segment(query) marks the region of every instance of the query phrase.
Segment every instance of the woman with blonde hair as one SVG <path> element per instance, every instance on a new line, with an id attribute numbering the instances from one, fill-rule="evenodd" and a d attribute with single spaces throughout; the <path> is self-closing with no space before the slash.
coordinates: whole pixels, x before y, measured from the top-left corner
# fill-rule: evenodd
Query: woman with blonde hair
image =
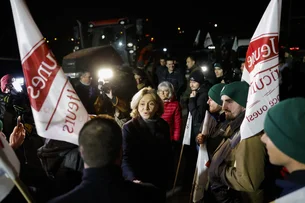
<path id="1" fill-rule="evenodd" d="M 172 156 L 170 134 L 169 126 L 167 122 L 161 118 L 164 110 L 163 102 L 157 94 L 156 90 L 149 87 L 145 87 L 136 93 L 133 97 L 131 103 L 131 108 L 132 110 L 131 115 L 132 119 L 124 124 L 122 131 L 123 137 L 123 155 L 122 168 L 124 177 L 129 180 L 138 183 L 144 182 L 151 183 L 164 191 L 164 197 L 165 197 L 172 161 Z"/>

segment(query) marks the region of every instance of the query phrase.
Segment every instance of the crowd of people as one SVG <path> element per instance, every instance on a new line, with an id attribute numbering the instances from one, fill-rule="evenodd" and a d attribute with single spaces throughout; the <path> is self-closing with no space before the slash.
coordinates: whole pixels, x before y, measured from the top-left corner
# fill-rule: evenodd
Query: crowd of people
<path id="1" fill-rule="evenodd" d="M 245 116 L 249 84 L 242 80 L 243 62 L 235 63 L 230 56 L 230 49 L 225 45 L 221 48 L 223 56 L 219 59 L 208 61 L 215 74 L 213 79 L 207 77 L 192 55 L 187 56 L 185 60 L 186 68 L 175 59 L 168 57 L 159 58 L 160 64 L 153 68 L 149 68 L 149 60 L 138 64 L 133 72 L 136 92 L 129 101 L 110 87 L 93 87 L 91 74 L 88 70 L 82 72 L 77 83 L 72 85 L 91 118 L 79 131 L 78 145 L 62 141 L 43 138 L 27 127 L 31 124 L 34 129 L 34 121 L 29 119 L 31 115 L 30 104 L 24 91 L 16 92 L 13 84 L 14 78 L 9 74 L 2 77 L 0 101 L 1 105 L 1 130 L 22 163 L 20 177 L 36 201 L 54 203 L 65 202 L 150 202 L 168 202 L 166 194 L 173 186 L 183 139 L 187 130 L 186 124 L 191 120 L 189 128 L 190 142 L 185 148 L 181 186 L 187 191 L 192 190 L 193 179 L 200 145 L 206 144 L 209 161 L 204 164 L 208 167 L 208 181 L 203 189 L 205 194 L 201 202 L 242 202 L 265 203 L 293 193 L 305 186 L 305 171 L 303 127 L 305 123 L 305 103 L 304 92 L 295 90 L 300 81 L 294 81 L 294 76 L 302 77 L 305 62 L 295 63 L 289 55 L 281 57 L 280 65 L 281 79 L 279 84 L 281 102 L 268 110 L 262 131 L 246 139 L 241 139 L 240 128 Z M 25 201 L 15 187 L 3 202 L 20 202 Z M 203 125 L 207 111 L 212 118 L 207 131 L 203 131 Z M 15 127 L 15 120 L 19 121 Z"/>

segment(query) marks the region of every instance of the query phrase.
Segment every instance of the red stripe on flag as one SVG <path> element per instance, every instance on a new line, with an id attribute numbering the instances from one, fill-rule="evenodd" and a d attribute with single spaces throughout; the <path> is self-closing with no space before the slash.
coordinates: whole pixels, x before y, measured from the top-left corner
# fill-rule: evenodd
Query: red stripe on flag
<path id="1" fill-rule="evenodd" d="M 65 83 L 65 84 L 62 89 L 59 97 L 53 112 L 49 121 L 46 127 L 46 130 L 48 130 L 48 128 L 52 121 L 54 115 L 58 107 L 60 101 L 63 94 L 63 92 L 65 88 L 69 81 L 68 78 Z"/>
<path id="2" fill-rule="evenodd" d="M 57 63 L 55 58 L 45 42 L 42 43 L 42 44 L 35 47 L 29 52 L 30 54 L 26 56 L 24 61 L 22 65 L 28 92 L 29 98 L 32 106 L 36 111 L 40 111 L 41 108 L 49 92 L 51 86 L 56 76 L 58 71 L 60 68 Z"/>

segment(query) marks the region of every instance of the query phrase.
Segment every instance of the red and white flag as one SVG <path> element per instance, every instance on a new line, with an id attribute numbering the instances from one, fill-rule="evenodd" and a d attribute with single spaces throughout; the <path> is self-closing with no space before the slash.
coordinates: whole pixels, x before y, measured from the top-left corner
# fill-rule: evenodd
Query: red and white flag
<path id="1" fill-rule="evenodd" d="M 14 151 L 6 140 L 4 135 L 3 137 L 2 132 L 0 132 L 0 184 L 0 202 L 10 193 L 14 186 L 14 182 L 11 180 L 16 178 L 16 176 L 19 176 L 20 168 L 20 163 Z"/>
<path id="2" fill-rule="evenodd" d="M 245 118 L 241 126 L 241 139 L 245 139 L 254 135 L 263 130 L 263 125 L 267 110 L 279 102 L 279 82 L 280 78 L 279 65 L 279 34 L 280 28 L 281 8 L 282 0 L 271 0 L 261 19 L 257 28 L 251 39 L 246 55 L 245 66 L 242 77 L 242 79 L 246 81 L 250 85 L 248 95 Z"/>
<path id="3" fill-rule="evenodd" d="M 32 17 L 27 7 L 26 3 L 22 0 L 10 0 L 13 14 L 21 61 L 27 89 L 38 134 L 43 137 L 57 140 L 66 141 L 78 145 L 78 134 L 84 123 L 90 119 L 88 114 L 78 96 L 53 55 Z"/>

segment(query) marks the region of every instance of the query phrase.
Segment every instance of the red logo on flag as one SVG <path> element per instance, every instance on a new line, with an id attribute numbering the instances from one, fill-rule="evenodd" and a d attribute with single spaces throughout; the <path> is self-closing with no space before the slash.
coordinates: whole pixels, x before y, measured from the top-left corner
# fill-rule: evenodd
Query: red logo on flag
<path id="1" fill-rule="evenodd" d="M 32 49 L 25 57 L 22 64 L 27 87 L 27 89 L 31 105 L 35 110 L 40 111 L 41 108 L 49 92 L 51 86 L 60 67 L 58 65 L 55 58 L 52 53 L 49 49 L 45 41 L 43 39 L 35 45 Z"/>
<path id="2" fill-rule="evenodd" d="M 268 60 L 273 58 L 278 55 L 278 34 L 276 33 L 271 33 L 269 34 L 265 34 L 256 38 L 257 39 L 252 39 L 248 48 L 246 56 L 245 66 L 249 73 L 251 73 L 254 68 L 257 64 Z"/>

